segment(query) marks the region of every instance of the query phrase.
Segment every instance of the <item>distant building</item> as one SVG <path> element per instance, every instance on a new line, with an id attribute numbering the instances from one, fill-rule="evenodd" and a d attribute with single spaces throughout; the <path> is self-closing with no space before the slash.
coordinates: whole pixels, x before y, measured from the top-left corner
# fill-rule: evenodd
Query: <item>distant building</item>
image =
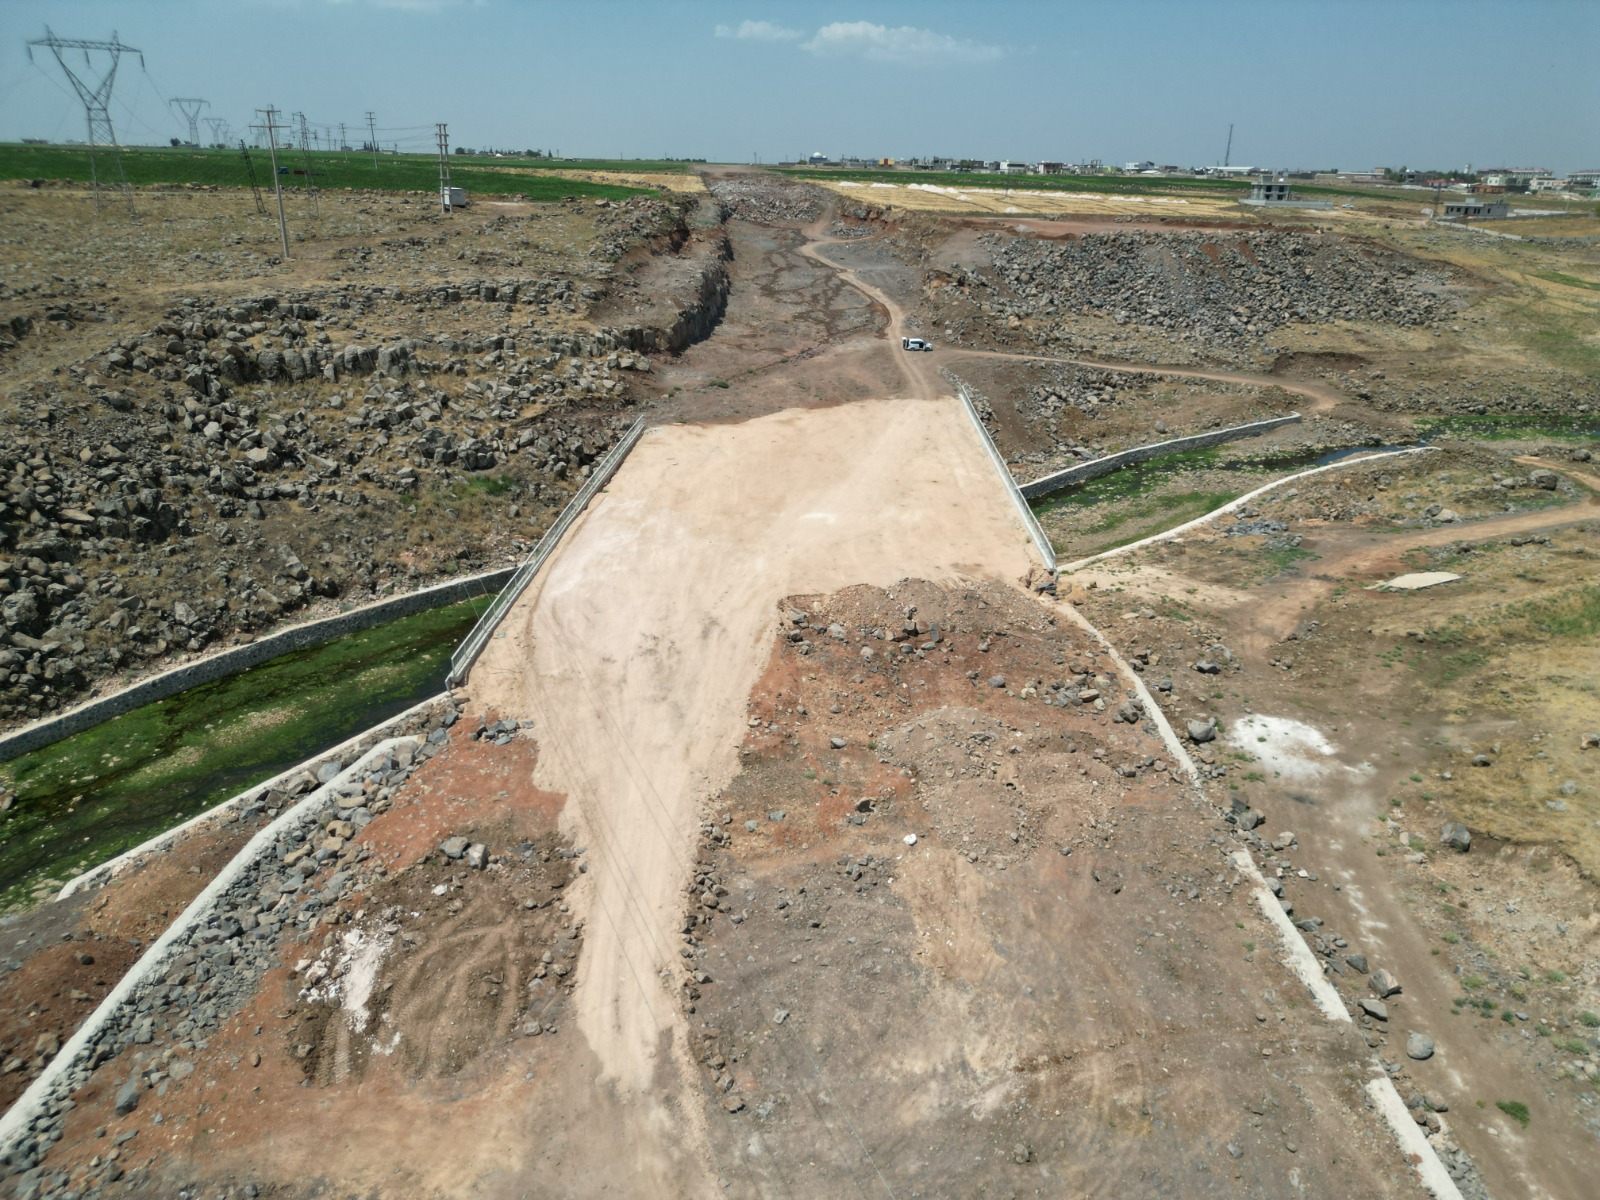
<path id="1" fill-rule="evenodd" d="M 1569 185 L 1575 189 L 1584 187 L 1593 188 L 1600 186 L 1600 169 L 1586 169 L 1570 172 L 1567 177 Z"/>
<path id="2" fill-rule="evenodd" d="M 1288 207 L 1306 209 L 1331 209 L 1331 202 L 1324 200 L 1294 200 L 1288 181 L 1281 177 L 1275 178 L 1260 178 L 1252 181 L 1250 198 L 1240 201 L 1249 205 L 1265 207 Z"/>
<path id="3" fill-rule="evenodd" d="M 1060 174 L 1067 173 L 1068 164 L 1064 162 L 1048 161 L 1039 161 L 1035 167 L 1036 173 L 1041 175 Z"/>
<path id="4" fill-rule="evenodd" d="M 821 152 L 813 152 L 806 160 L 808 165 L 813 166 L 822 166 L 827 164 L 829 160 L 825 154 Z"/>
<path id="5" fill-rule="evenodd" d="M 1503 201 L 1491 201 L 1475 197 L 1470 199 L 1454 200 L 1446 200 L 1443 204 L 1442 220 L 1495 219 L 1507 217 L 1510 205 Z"/>
<path id="6" fill-rule="evenodd" d="M 1019 175 L 1029 173 L 1029 165 L 1024 162 L 1007 160 L 998 163 L 998 173 L 1010 175 Z"/>

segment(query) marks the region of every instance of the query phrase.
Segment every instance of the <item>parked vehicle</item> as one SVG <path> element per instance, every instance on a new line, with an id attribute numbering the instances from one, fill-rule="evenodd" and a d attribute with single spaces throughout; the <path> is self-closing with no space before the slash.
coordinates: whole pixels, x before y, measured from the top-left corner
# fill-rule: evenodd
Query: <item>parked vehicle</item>
<path id="1" fill-rule="evenodd" d="M 902 337 L 902 350 L 913 351 L 930 351 L 934 348 L 931 342 L 919 337 Z"/>

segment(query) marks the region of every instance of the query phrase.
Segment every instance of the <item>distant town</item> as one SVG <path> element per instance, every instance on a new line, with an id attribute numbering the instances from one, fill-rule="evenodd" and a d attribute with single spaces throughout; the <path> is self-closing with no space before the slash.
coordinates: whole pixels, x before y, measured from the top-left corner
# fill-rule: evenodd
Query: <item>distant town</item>
<path id="1" fill-rule="evenodd" d="M 1011 160 L 982 160 L 939 157 L 902 159 L 849 157 L 831 158 L 820 152 L 778 166 L 857 170 L 922 172 L 964 172 L 1006 175 L 1132 175 L 1187 178 L 1219 178 L 1249 181 L 1272 179 L 1301 184 L 1340 186 L 1359 185 L 1412 187 L 1479 195 L 1559 193 L 1592 194 L 1600 187 L 1600 168 L 1572 171 L 1563 177 L 1544 167 L 1491 167 L 1425 171 L 1380 167 L 1359 171 L 1341 171 L 1337 169 L 1277 169 L 1234 165 L 1189 167 L 1146 160 L 1115 165 L 1092 159 L 1079 162 Z"/>

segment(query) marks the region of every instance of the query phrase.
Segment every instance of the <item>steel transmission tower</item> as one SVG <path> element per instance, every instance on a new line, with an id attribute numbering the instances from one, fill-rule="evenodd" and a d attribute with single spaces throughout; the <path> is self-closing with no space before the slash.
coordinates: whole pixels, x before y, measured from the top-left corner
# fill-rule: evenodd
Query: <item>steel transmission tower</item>
<path id="1" fill-rule="evenodd" d="M 312 204 L 314 220 L 320 220 L 320 205 L 314 180 L 310 138 L 307 119 L 303 113 L 295 113 L 294 117 L 298 123 L 298 135 L 299 147 L 302 153 L 307 188 Z"/>
<path id="2" fill-rule="evenodd" d="M 447 124 L 439 123 L 435 126 L 439 152 L 440 192 L 441 212 L 447 213 L 451 212 L 450 196 L 451 184 Z"/>
<path id="3" fill-rule="evenodd" d="M 211 145 L 220 147 L 226 145 L 229 141 L 230 128 L 227 119 L 215 117 L 205 117 L 204 121 L 211 133 Z"/>
<path id="4" fill-rule="evenodd" d="M 86 108 L 92 187 L 97 210 L 101 204 L 101 190 L 95 152 L 96 146 L 108 146 L 112 149 L 119 185 L 126 198 L 130 216 L 133 212 L 132 195 L 109 113 L 108 106 L 122 52 L 138 54 L 143 67 L 142 52 L 121 42 L 115 31 L 110 41 L 59 38 L 46 26 L 46 37 L 27 42 L 30 61 L 33 47 L 40 46 L 51 50 L 56 60 Z M 63 50 L 81 50 L 84 55 L 83 75 L 73 71 L 63 56 Z M 109 64 L 96 82 L 91 82 L 95 73 L 93 51 L 109 55 Z"/>
<path id="5" fill-rule="evenodd" d="M 199 127 L 200 113 L 209 104 L 208 100 L 197 98 L 173 98 L 169 103 L 178 109 L 186 119 L 188 128 L 188 142 L 192 145 L 199 146 Z"/>

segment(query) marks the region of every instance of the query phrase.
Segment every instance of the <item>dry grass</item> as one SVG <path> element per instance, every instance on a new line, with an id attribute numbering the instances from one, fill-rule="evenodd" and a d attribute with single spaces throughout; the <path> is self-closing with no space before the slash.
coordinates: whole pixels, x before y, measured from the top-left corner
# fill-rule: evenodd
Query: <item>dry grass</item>
<path id="1" fill-rule="evenodd" d="M 1031 189 L 966 188 L 931 184 L 891 184 L 817 179 L 810 181 L 855 201 L 863 200 L 910 210 L 960 214 L 964 213 L 1135 216 L 1150 219 L 1161 216 L 1194 218 L 1239 217 L 1250 212 L 1231 200 L 1205 198 L 1124 196 Z"/>

